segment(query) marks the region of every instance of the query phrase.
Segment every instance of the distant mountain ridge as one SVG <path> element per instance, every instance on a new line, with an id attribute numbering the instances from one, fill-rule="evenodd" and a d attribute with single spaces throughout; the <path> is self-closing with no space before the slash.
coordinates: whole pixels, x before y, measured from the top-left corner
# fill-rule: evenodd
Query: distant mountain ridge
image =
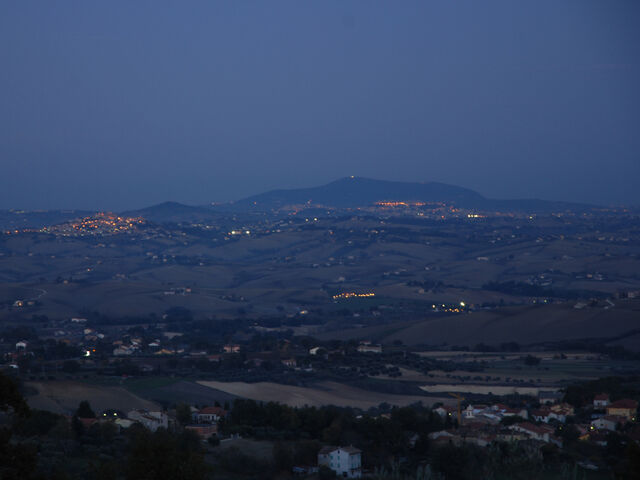
<path id="1" fill-rule="evenodd" d="M 598 207 L 586 204 L 530 199 L 499 200 L 487 198 L 471 189 L 435 182 L 421 183 L 378 180 L 359 177 L 345 177 L 321 186 L 295 189 L 279 189 L 251 196 L 241 200 L 224 204 L 195 206 L 169 201 L 143 208 L 121 212 L 122 216 L 141 217 L 155 223 L 208 222 L 234 222 L 241 218 L 250 219 L 265 212 L 276 211 L 289 206 L 304 206 L 309 209 L 330 208 L 349 208 L 366 207 L 382 201 L 427 202 L 441 202 L 464 208 L 490 211 L 544 213 L 564 211 L 586 212 Z M 75 210 L 28 211 L 0 210 L 0 230 L 35 228 L 56 224 L 97 213 L 93 211 Z"/>
<path id="2" fill-rule="evenodd" d="M 593 206 L 578 203 L 550 201 L 535 199 L 523 199 L 505 200 L 489 199 L 470 189 L 436 182 L 421 183 L 378 180 L 359 177 L 346 177 L 322 186 L 287 190 L 275 190 L 252 196 L 233 203 L 228 206 L 236 211 L 260 210 L 262 211 L 275 210 L 291 205 L 324 206 L 338 208 L 351 208 L 369 206 L 381 201 L 428 202 L 442 202 L 465 208 L 484 210 L 523 211 L 538 213 L 567 210 L 582 211 L 590 210 Z"/>

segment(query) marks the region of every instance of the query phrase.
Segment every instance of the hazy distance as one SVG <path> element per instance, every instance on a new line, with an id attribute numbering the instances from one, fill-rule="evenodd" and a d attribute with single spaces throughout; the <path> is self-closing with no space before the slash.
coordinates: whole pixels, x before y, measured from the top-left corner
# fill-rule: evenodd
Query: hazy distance
<path id="1" fill-rule="evenodd" d="M 348 175 L 403 181 L 437 181 L 467 187 L 493 198 L 536 198 L 606 204 L 640 204 L 640 92 L 640 33 L 640 5 L 637 1 L 505 2 L 337 2 L 191 2 L 187 5 L 158 1 L 124 2 L 2 2 L 0 10 L 0 208 L 74 208 L 124 210 L 170 200 L 193 204 L 233 200 L 272 189 L 317 186 Z"/>

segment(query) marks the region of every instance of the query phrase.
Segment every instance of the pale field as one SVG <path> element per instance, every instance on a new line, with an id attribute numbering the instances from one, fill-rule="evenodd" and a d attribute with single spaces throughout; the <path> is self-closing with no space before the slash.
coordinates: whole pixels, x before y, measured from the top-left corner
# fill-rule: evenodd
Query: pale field
<path id="1" fill-rule="evenodd" d="M 273 401 L 296 407 L 333 405 L 343 407 L 355 407 L 365 409 L 375 407 L 384 402 L 399 406 L 406 406 L 420 401 L 425 405 L 430 405 L 437 402 L 452 403 L 450 398 L 442 398 L 426 397 L 415 395 L 395 395 L 369 391 L 334 382 L 322 382 L 317 384 L 315 388 L 284 385 L 268 382 L 248 383 L 240 382 L 199 381 L 199 384 L 238 396 L 259 401 Z"/>
<path id="2" fill-rule="evenodd" d="M 70 414 L 74 412 L 82 400 L 87 400 L 96 414 L 106 409 L 116 409 L 125 412 L 135 409 L 143 409 L 156 410 L 160 407 L 155 403 L 141 398 L 121 387 L 100 386 L 70 381 L 48 381 L 44 382 L 26 382 L 27 387 L 36 389 L 38 394 L 26 397 L 29 407 L 50 411 L 61 414 Z"/>

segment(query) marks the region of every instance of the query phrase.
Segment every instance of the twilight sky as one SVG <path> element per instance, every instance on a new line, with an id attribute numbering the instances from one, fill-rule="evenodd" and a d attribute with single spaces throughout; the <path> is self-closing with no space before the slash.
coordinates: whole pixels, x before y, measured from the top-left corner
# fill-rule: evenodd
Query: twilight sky
<path id="1" fill-rule="evenodd" d="M 173 200 L 193 204 L 232 200 L 271 189 L 316 186 L 347 175 L 410 181 L 439 181 L 472 188 L 487 196 L 499 198 L 530 197 L 609 204 L 640 204 L 640 4 L 637 0 L 435 1 L 208 1 L 0 1 L 0 208 L 93 208 L 119 210 Z"/>

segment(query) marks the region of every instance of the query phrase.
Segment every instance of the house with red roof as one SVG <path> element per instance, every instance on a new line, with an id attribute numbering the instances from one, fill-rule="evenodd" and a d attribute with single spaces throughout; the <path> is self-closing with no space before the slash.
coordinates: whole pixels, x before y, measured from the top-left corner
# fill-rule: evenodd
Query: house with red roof
<path id="1" fill-rule="evenodd" d="M 193 418 L 196 423 L 214 423 L 228 416 L 228 412 L 221 407 L 214 406 L 212 407 L 205 407 L 201 409 L 197 412 L 193 414 Z"/>
<path id="2" fill-rule="evenodd" d="M 606 411 L 607 415 L 614 416 L 621 416 L 625 417 L 629 420 L 634 420 L 636 416 L 638 407 L 638 402 L 634 400 L 630 399 L 623 399 L 611 403 L 606 407 Z"/>
<path id="3" fill-rule="evenodd" d="M 551 414 L 552 413 L 550 409 L 546 408 L 542 408 L 540 409 L 534 410 L 530 413 L 534 421 L 548 423 L 552 419 Z"/>
<path id="4" fill-rule="evenodd" d="M 555 431 L 554 428 L 544 425 L 536 425 L 529 422 L 522 422 L 513 425 L 509 427 L 510 429 L 524 434 L 533 439 L 545 442 L 546 443 L 551 443 L 553 435 Z"/>

